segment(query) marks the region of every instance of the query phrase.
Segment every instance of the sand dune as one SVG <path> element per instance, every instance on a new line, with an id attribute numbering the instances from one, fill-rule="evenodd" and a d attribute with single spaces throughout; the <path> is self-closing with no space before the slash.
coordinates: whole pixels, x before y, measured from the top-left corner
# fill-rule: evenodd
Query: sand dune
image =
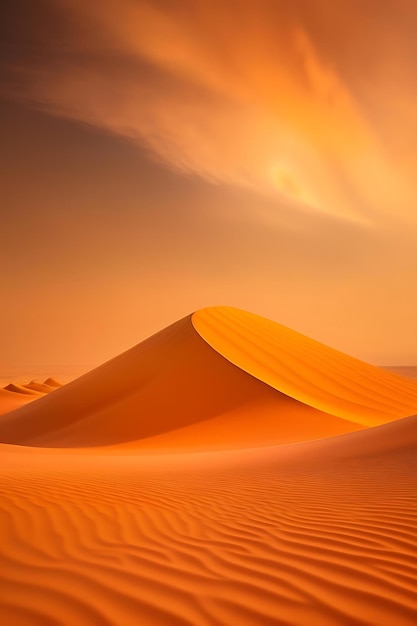
<path id="1" fill-rule="evenodd" d="M 169 440 L 173 439 L 173 431 L 179 429 L 177 445 L 181 445 L 181 435 L 188 439 L 187 427 L 218 417 L 226 418 L 209 426 L 212 442 L 221 443 L 228 430 L 228 424 L 236 420 L 249 423 L 255 442 L 265 443 L 270 436 L 272 443 L 283 441 L 299 441 L 305 428 L 309 438 L 336 434 L 359 428 L 358 424 L 322 413 L 285 396 L 230 363 L 210 347 L 195 331 L 189 317 L 178 322 L 101 367 L 58 390 L 35 405 L 25 407 L 9 416 L 9 421 L 3 421 L 0 428 L 0 437 L 2 442 L 57 446 L 112 445 L 116 443 L 138 441 L 170 432 Z M 203 433 L 194 442 L 197 446 L 205 438 Z M 255 418 L 258 422 L 259 428 L 254 426 Z"/>
<path id="2" fill-rule="evenodd" d="M 417 616 L 417 416 L 402 416 L 408 405 L 417 408 L 415 383 L 347 357 L 268 321 L 232 309 L 219 308 L 202 311 L 179 322 L 85 376 L 1 418 L 0 475 L 1 590 L 0 623 L 10 625 L 145 625 L 334 626 L 416 626 Z M 0 390 L 11 397 L 26 398 L 26 394 Z M 368 422 L 380 424 L 366 429 Z"/>
<path id="3" fill-rule="evenodd" d="M 1 421 L 0 438 L 1 442 L 53 446 L 94 446 L 136 442 L 137 447 L 152 449 L 164 447 L 207 449 L 293 442 L 336 435 L 417 412 L 417 384 L 346 356 L 272 322 L 234 309 L 216 307 L 201 311 L 176 323 L 102 366 L 30 406 L 25 406 Z"/>

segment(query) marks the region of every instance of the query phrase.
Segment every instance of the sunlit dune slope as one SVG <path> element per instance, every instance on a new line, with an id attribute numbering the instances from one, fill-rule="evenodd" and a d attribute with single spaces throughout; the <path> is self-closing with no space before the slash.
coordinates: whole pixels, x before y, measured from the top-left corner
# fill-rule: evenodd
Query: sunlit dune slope
<path id="1" fill-rule="evenodd" d="M 95 370 L 38 401 L 35 405 L 24 407 L 5 418 L 0 427 L 0 437 L 3 442 L 55 446 L 84 446 L 111 445 L 124 442 L 136 442 L 137 446 L 155 449 L 166 446 L 205 448 L 287 442 L 333 435 L 357 429 L 360 425 L 321 412 L 285 396 L 230 363 L 214 350 L 200 337 L 187 317 Z M 145 441 L 163 433 L 170 433 L 166 439 Z M 187 430 L 192 424 L 195 430 Z"/>
<path id="2" fill-rule="evenodd" d="M 286 446 L 200 454 L 157 455 L 87 454 L 8 445 L 0 446 L 0 550 L 1 622 L 10 626 L 54 624 L 88 626 L 94 624 L 210 626 L 230 624 L 268 626 L 274 624 L 323 626 L 370 625 L 416 626 L 417 620 L 417 471 L 416 416 L 336 438 Z"/>
<path id="3" fill-rule="evenodd" d="M 230 361 L 257 378 L 289 396 L 323 411 L 370 426 L 375 425 L 412 414 L 417 410 L 417 382 L 396 375 L 346 355 L 281 325 L 253 314 L 229 307 L 212 307 L 193 313 L 192 322 L 198 333 L 217 351 Z"/>
<path id="4" fill-rule="evenodd" d="M 379 423 L 415 412 L 417 408 L 417 384 L 355 360 L 263 318 L 224 306 L 204 310 L 183 319 L 93 371 L 38 401 L 3 418 L 0 428 L 0 440 L 4 442 L 59 447 L 111 446 L 127 442 L 143 449 L 156 450 L 166 447 L 204 449 L 268 445 L 321 438 L 359 429 L 371 423 Z"/>

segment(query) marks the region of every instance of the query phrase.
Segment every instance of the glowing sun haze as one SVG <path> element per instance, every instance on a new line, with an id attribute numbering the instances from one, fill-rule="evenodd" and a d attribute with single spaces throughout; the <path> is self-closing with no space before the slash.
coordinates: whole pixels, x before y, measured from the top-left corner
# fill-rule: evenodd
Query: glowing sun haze
<path id="1" fill-rule="evenodd" d="M 18 1 L 4 10 L 2 105 L 3 148 L 0 160 L 2 183 L 1 265 L 5 270 L 2 282 L 2 362 L 13 367 L 24 363 L 92 365 L 125 349 L 172 321 L 202 306 L 225 303 L 262 314 L 354 355 L 378 363 L 416 364 L 417 344 L 415 325 L 417 310 L 417 223 L 415 170 L 417 163 L 417 84 L 415 80 L 417 5 L 413 0 L 281 0 L 182 0 L 106 0 L 90 3 L 79 0 Z"/>

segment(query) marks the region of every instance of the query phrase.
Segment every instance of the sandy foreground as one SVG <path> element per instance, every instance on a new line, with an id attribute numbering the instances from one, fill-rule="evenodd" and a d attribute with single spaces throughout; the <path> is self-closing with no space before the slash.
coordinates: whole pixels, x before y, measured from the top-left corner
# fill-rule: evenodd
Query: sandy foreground
<path id="1" fill-rule="evenodd" d="M 417 381 L 367 365 L 262 318 L 229 308 L 215 307 L 187 317 L 101 367 L 64 386 L 50 390 L 31 385 L 37 396 L 14 407 L 11 397 L 30 395 L 15 389 L 0 391 L 0 462 L 1 588 L 0 623 L 13 625 L 84 624 L 144 624 L 243 625 L 283 624 L 320 626 L 345 624 L 416 625 L 417 613 Z"/>

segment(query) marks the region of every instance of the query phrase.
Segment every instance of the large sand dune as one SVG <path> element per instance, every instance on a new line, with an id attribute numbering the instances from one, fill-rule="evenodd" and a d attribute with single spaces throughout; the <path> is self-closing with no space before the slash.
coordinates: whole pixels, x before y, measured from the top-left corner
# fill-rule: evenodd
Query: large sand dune
<path id="1" fill-rule="evenodd" d="M 194 314 L 76 381 L 2 417 L 0 455 L 1 593 L 0 622 L 11 626 L 60 624 L 69 625 L 223 625 L 260 626 L 271 624 L 326 626 L 352 625 L 413 626 L 417 623 L 417 416 L 404 417 L 409 406 L 417 413 L 417 383 L 366 365 L 265 320 L 232 309 L 216 308 Z M 290 440 L 302 443 L 272 445 Z M 368 422 L 380 424 L 366 429 Z"/>
<path id="2" fill-rule="evenodd" d="M 24 407 L 1 422 L 0 441 L 48 446 L 93 446 L 135 442 L 139 447 L 156 448 L 167 446 L 204 448 L 284 443 L 335 435 L 408 415 L 417 411 L 417 383 L 353 359 L 268 320 L 232 308 L 214 307 L 187 317 L 109 362 L 32 405 Z"/>

